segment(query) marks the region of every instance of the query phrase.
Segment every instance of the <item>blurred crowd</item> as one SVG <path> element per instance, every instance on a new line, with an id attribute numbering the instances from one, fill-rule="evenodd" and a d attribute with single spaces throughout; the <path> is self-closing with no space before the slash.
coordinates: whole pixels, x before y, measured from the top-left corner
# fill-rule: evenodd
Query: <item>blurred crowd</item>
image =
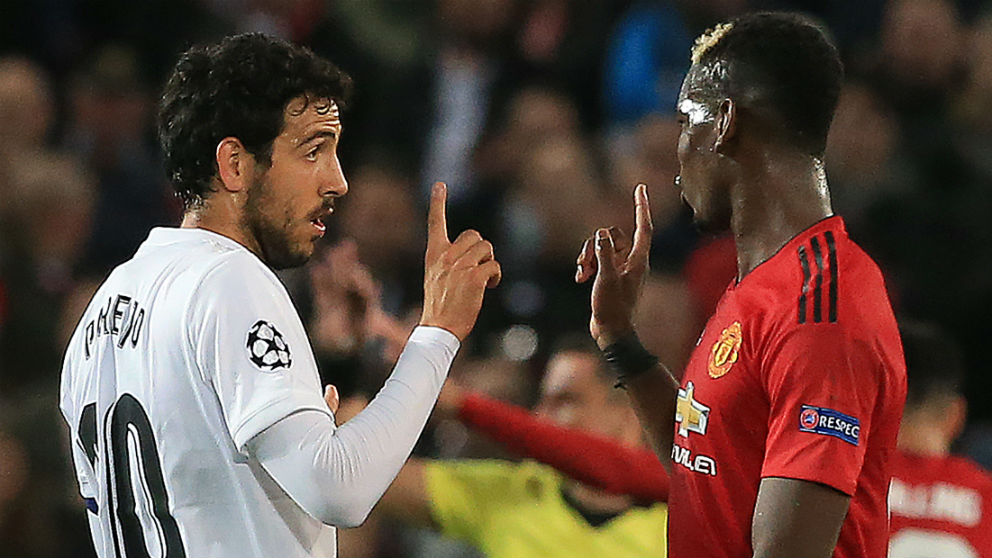
<path id="1" fill-rule="evenodd" d="M 492 241 L 503 267 L 504 283 L 488 295 L 480 320 L 451 372 L 467 386 L 522 405 L 533 405 L 544 363 L 557 340 L 586 329 L 589 287 L 573 284 L 575 257 L 585 236 L 598 225 L 632 226 L 631 192 L 638 181 L 649 185 L 655 230 L 651 269 L 637 326 L 645 344 L 674 369 L 682 366 L 715 302 L 736 271 L 732 238 L 699 236 L 673 182 L 678 171 L 674 106 L 694 36 L 721 20 L 752 9 L 799 9 L 822 22 L 842 51 L 848 75 L 827 148 L 826 167 L 835 211 L 845 217 L 850 234 L 880 263 L 898 315 L 936 322 L 952 334 L 966 351 L 971 421 L 961 449 L 992 465 L 992 375 L 987 375 L 985 327 L 992 311 L 992 10 L 979 0 L 862 0 L 842 3 L 811 0 L 435 0 L 431 3 L 388 0 L 9 0 L 0 7 L 0 555 L 91 555 L 92 546 L 72 470 L 56 396 L 63 349 L 86 302 L 110 269 L 128 258 L 153 226 L 178 224 L 181 208 L 164 176 L 154 132 L 157 93 L 178 54 L 190 44 L 236 32 L 261 31 L 304 44 L 338 64 L 355 78 L 355 95 L 345 112 L 341 157 L 351 187 L 331 225 L 324 250 L 307 268 L 282 275 L 309 327 L 323 373 L 347 397 L 375 394 L 420 310 L 426 195 L 433 180 L 448 182 L 450 229 L 476 228 Z M 372 517 L 374 529 L 359 537 L 341 533 L 341 555 L 466 555 L 467 551 Z M 415 452 L 425 456 L 499 455 L 450 421 L 434 421 Z"/>

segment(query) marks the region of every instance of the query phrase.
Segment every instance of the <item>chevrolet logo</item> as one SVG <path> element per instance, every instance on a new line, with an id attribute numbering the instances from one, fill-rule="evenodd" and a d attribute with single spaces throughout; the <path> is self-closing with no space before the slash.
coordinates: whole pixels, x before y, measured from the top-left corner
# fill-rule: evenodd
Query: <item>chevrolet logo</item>
<path id="1" fill-rule="evenodd" d="M 688 437 L 689 432 L 695 432 L 705 436 L 710 408 L 695 400 L 694 397 L 694 386 L 692 382 L 688 382 L 685 388 L 679 388 L 678 395 L 675 419 L 678 426 L 678 432 L 680 436 Z"/>

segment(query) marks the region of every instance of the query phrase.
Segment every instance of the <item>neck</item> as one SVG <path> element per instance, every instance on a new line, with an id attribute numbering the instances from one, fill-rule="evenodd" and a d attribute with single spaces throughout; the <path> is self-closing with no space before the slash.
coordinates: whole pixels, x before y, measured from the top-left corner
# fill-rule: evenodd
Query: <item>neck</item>
<path id="1" fill-rule="evenodd" d="M 231 239 L 244 246 L 258 257 L 262 258 L 261 247 L 256 239 L 246 231 L 240 220 L 235 217 L 237 213 L 224 206 L 231 204 L 220 200 L 212 200 L 196 208 L 188 209 L 184 214 L 180 228 L 197 228 L 211 231 Z"/>
<path id="2" fill-rule="evenodd" d="M 780 151 L 763 150 L 754 159 L 758 163 L 745 167 L 740 180 L 732 189 L 733 212 L 731 226 L 736 241 L 738 257 L 738 280 L 742 279 L 794 237 L 815 223 L 831 215 L 832 211 L 822 161 L 807 155 L 784 154 Z"/>

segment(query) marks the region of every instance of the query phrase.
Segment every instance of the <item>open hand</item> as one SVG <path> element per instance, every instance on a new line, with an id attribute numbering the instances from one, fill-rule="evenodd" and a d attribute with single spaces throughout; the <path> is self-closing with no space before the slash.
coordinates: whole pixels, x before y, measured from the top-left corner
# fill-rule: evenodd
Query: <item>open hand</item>
<path id="1" fill-rule="evenodd" d="M 652 227 L 647 190 L 645 184 L 640 184 L 634 189 L 635 217 L 636 223 L 632 245 L 623 232 L 614 227 L 597 229 L 594 235 L 586 240 L 577 260 L 576 283 L 583 283 L 594 277 L 591 299 L 592 314 L 590 321 L 590 333 L 601 349 L 607 347 L 620 337 L 633 330 L 633 312 L 648 269 Z"/>

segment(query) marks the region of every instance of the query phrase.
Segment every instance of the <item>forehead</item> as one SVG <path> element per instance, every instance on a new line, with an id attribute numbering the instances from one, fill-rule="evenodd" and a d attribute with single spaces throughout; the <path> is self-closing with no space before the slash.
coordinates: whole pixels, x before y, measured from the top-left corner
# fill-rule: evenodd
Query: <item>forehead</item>
<path id="1" fill-rule="evenodd" d="M 291 140 L 297 140 L 319 129 L 335 130 L 341 128 L 340 111 L 338 104 L 332 99 L 321 98 L 311 99 L 304 96 L 300 96 L 290 101 L 284 110 L 284 134 L 290 136 Z"/>
<path id="2" fill-rule="evenodd" d="M 722 95 L 722 90 L 726 88 L 731 75 L 731 65 L 727 60 L 717 59 L 691 65 L 683 81 L 679 96 L 679 101 L 688 98 L 699 100 Z"/>
<path id="3" fill-rule="evenodd" d="M 565 352 L 554 355 L 548 363 L 542 385 L 542 390 L 546 396 L 565 391 L 573 391 L 588 383 L 597 373 L 599 362 L 597 356 L 578 352 Z"/>
<path id="4" fill-rule="evenodd" d="M 704 73 L 699 64 L 693 64 L 690 67 L 682 83 L 677 103 L 679 109 L 681 112 L 681 106 L 683 101 L 693 97 L 701 88 L 701 84 Z"/>

